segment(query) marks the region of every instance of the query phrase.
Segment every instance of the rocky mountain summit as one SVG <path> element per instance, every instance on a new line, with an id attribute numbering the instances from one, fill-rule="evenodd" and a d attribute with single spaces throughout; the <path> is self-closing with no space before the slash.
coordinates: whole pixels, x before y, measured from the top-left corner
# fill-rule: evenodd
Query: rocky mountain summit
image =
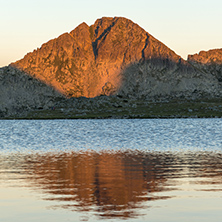
<path id="1" fill-rule="evenodd" d="M 21 70 L 53 87 L 63 94 L 69 97 L 94 97 L 102 94 L 109 95 L 115 93 L 122 85 L 123 80 L 122 75 L 127 68 L 134 64 L 143 62 L 147 60 L 165 60 L 169 63 L 177 63 L 181 61 L 180 57 L 136 24 L 129 20 L 124 18 L 105 18 L 96 20 L 94 25 L 89 26 L 85 23 L 80 24 L 79 26 L 69 33 L 64 34 L 55 39 L 43 44 L 41 48 L 34 51 L 12 65 Z"/>
<path id="2" fill-rule="evenodd" d="M 151 35 L 138 25 L 125 18 L 119 17 L 110 18 L 108 17 L 103 17 L 90 26 L 85 23 L 81 24 L 69 33 L 66 33 L 44 44 L 38 49 L 26 55 L 23 59 L 11 64 L 7 67 L 0 69 L 0 82 L 1 88 L 0 109 L 3 114 L 13 110 L 32 109 L 36 107 L 43 107 L 44 110 L 48 107 L 61 106 L 54 102 L 61 99 L 64 107 L 64 101 L 72 97 L 76 98 L 81 97 L 93 98 L 97 96 L 95 107 L 99 100 L 99 96 L 103 95 L 114 97 L 155 102 L 156 101 L 166 101 L 186 99 L 192 101 L 203 98 L 213 99 L 222 97 L 222 49 L 212 50 L 189 56 L 187 61 L 184 60 L 172 50 Z M 101 101 L 107 101 L 107 100 L 101 97 Z"/>

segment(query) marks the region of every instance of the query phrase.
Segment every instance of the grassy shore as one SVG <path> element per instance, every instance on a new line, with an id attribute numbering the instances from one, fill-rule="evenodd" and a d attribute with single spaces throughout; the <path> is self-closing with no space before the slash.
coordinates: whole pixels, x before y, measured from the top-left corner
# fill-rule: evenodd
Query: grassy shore
<path id="1" fill-rule="evenodd" d="M 69 106 L 64 103 L 57 103 L 54 107 L 46 109 L 35 109 L 25 113 L 19 116 L 12 116 L 7 119 L 97 119 L 116 118 L 120 119 L 125 118 L 222 118 L 222 100 L 218 99 L 212 100 L 190 101 L 186 100 L 182 101 L 160 102 L 149 102 L 141 100 L 125 99 L 110 98 L 103 101 L 93 101 L 92 99 L 88 101 L 86 100 L 81 103 L 81 101 L 73 105 Z"/>

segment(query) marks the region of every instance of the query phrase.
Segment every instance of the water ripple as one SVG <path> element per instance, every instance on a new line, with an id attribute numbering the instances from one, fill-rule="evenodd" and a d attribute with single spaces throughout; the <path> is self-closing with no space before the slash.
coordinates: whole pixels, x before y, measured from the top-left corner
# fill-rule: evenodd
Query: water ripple
<path id="1" fill-rule="evenodd" d="M 11 152 L 18 151 L 22 152 L 29 151 L 69 150 L 73 150 L 90 149 L 94 150 L 109 149 L 113 150 L 118 149 L 161 150 L 165 151 L 168 150 L 220 150 L 222 149 L 222 140 L 221 136 L 222 128 L 222 119 L 181 119 L 171 120 L 165 119 L 143 120 L 135 119 L 137 120 L 50 120 L 28 121 L 20 120 L 0 121 L 0 145 L 1 151 Z"/>

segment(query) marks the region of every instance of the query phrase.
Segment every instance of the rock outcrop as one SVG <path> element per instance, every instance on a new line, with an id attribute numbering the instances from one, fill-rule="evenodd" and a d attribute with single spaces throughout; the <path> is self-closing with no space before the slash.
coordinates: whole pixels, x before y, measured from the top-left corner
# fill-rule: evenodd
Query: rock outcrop
<path id="1" fill-rule="evenodd" d="M 188 61 L 190 62 L 204 64 L 222 64 L 222 49 L 211 49 L 213 50 L 205 51 L 201 51 L 197 54 L 192 55 L 188 55 Z"/>
<path id="2" fill-rule="evenodd" d="M 188 62 L 200 70 L 204 73 L 208 73 L 215 77 L 219 82 L 222 82 L 222 49 L 214 49 L 212 50 L 199 52 L 199 54 L 189 55 L 188 58 Z"/>
<path id="3" fill-rule="evenodd" d="M 64 98 L 63 96 L 52 88 L 28 75 L 15 68 L 8 66 L 9 67 L 4 67 L 0 69 L 0 117 L 14 116 L 19 117 L 20 113 L 24 115 L 24 112 L 34 109 L 46 109 L 53 105 L 56 100 L 59 99 Z"/>

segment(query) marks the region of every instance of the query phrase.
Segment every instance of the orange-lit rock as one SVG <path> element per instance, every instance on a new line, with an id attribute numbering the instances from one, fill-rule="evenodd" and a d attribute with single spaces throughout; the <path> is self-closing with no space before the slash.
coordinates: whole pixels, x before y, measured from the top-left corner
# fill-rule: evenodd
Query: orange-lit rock
<path id="1" fill-rule="evenodd" d="M 105 17 L 96 21 L 95 24 L 89 27 L 87 24 L 83 23 L 69 33 L 64 34 L 55 39 L 43 44 L 41 48 L 29 53 L 22 59 L 12 65 L 24 71 L 51 86 L 67 96 L 78 97 L 82 96 L 89 97 L 94 97 L 104 93 L 108 95 L 113 94 L 119 89 L 123 81 L 122 74 L 127 67 L 136 63 L 150 59 L 166 59 L 176 63 L 180 60 L 179 56 L 136 24 L 129 20 L 121 17 L 109 18 Z M 111 85 L 112 89 L 103 90 L 107 85 Z"/>
<path id="2" fill-rule="evenodd" d="M 206 73 L 210 74 L 216 78 L 219 82 L 222 82 L 222 49 L 214 49 L 212 50 L 199 52 L 199 54 L 189 55 L 188 58 L 188 62 L 199 69 L 200 70 L 204 73 Z"/>
<path id="3" fill-rule="evenodd" d="M 222 49 L 211 49 L 213 50 L 205 51 L 201 51 L 197 54 L 191 55 L 188 56 L 188 61 L 191 62 L 206 64 L 210 64 L 214 63 L 218 64 L 222 64 Z"/>

